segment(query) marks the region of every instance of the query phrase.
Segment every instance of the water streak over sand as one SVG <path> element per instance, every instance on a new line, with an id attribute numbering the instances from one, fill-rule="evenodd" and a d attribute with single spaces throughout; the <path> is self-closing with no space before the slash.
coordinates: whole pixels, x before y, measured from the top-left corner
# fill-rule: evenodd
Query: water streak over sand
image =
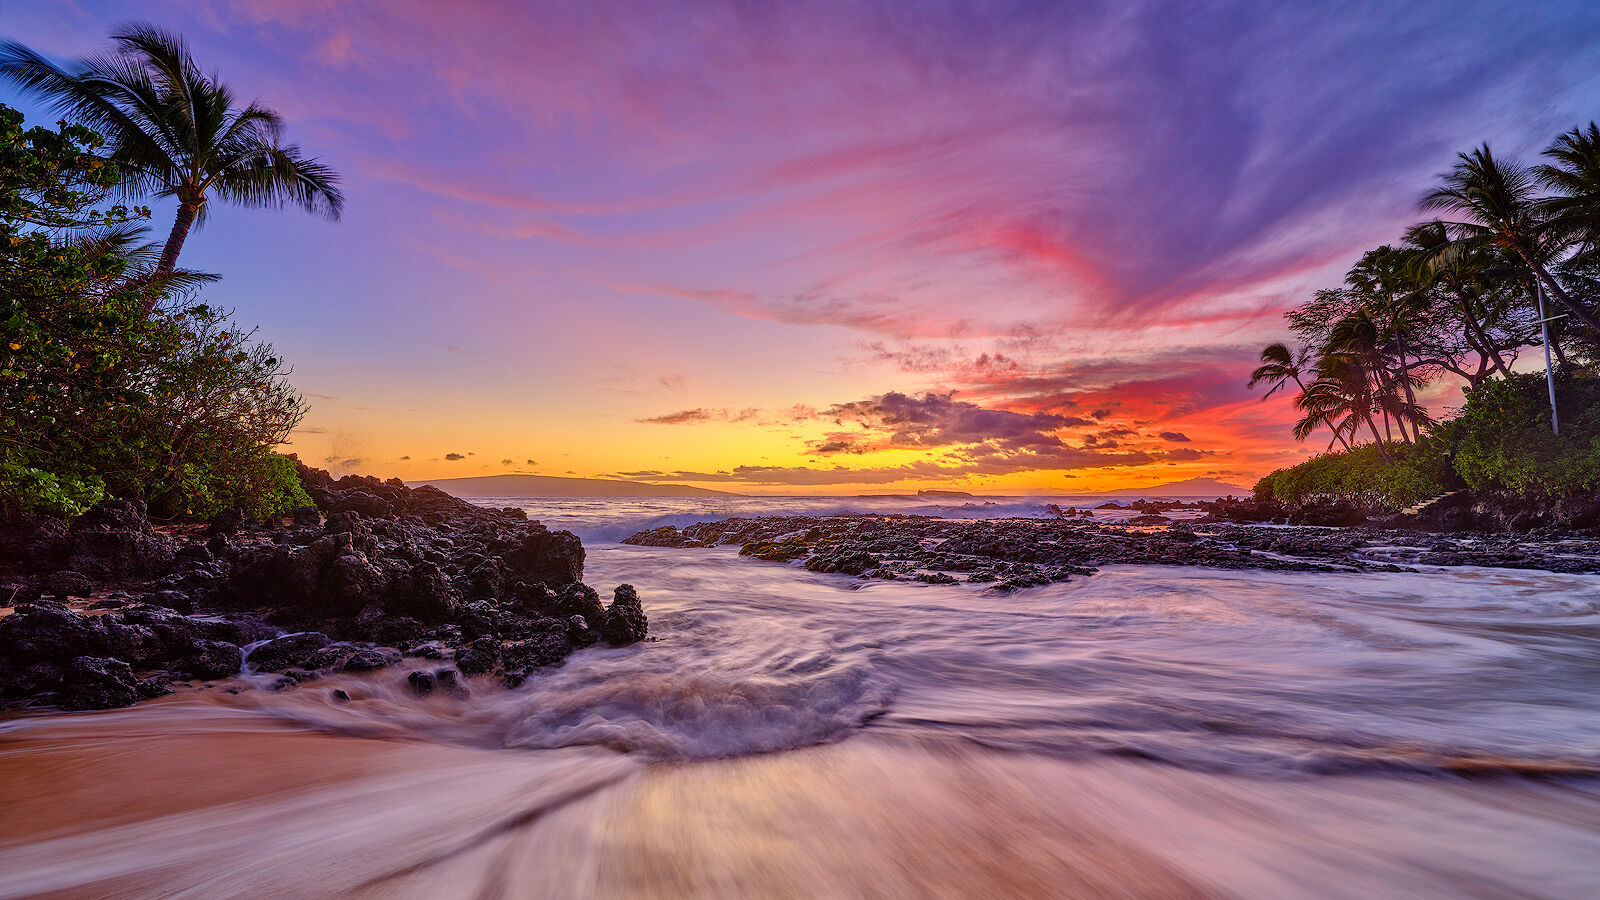
<path id="1" fill-rule="evenodd" d="M 9 812 L 0 831 L 0 895 L 205 897 L 768 896 L 1421 896 L 1473 891 L 1481 895 L 1591 896 L 1600 883 L 1591 861 L 1600 857 L 1600 799 L 1593 787 L 1522 780 L 1391 779 L 1363 776 L 1307 781 L 1256 781 L 1115 761 L 1077 763 L 950 744 L 910 744 L 883 736 L 789 753 L 707 763 L 642 765 L 598 750 L 562 750 L 527 754 L 260 731 L 243 736 L 214 719 L 217 729 L 129 741 L 112 737 L 132 721 L 38 730 L 10 746 L 5 799 Z M 35 787 L 97 787 L 46 808 L 26 801 L 19 779 Z"/>

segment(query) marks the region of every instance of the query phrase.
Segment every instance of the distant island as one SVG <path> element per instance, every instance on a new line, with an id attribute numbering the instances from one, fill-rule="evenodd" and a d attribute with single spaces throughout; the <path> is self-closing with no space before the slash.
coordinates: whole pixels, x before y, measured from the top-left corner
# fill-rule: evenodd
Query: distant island
<path id="1" fill-rule="evenodd" d="M 953 490 L 917 490 L 917 496 L 945 497 L 962 498 L 972 498 L 976 496 L 969 492 Z"/>
<path id="2" fill-rule="evenodd" d="M 1210 478 L 1192 478 L 1179 481 L 1138 488 L 1127 488 L 1098 492 L 1093 492 L 1094 496 L 1125 497 L 1205 498 L 1212 499 L 1229 496 L 1248 497 L 1252 495 L 1251 489 L 1226 483 Z"/>
<path id="3" fill-rule="evenodd" d="M 431 485 L 457 497 L 468 498 L 511 497 L 688 497 L 741 496 L 733 493 L 677 484 L 659 484 L 621 480 L 512 474 L 438 479 L 407 482 L 408 486 Z"/>

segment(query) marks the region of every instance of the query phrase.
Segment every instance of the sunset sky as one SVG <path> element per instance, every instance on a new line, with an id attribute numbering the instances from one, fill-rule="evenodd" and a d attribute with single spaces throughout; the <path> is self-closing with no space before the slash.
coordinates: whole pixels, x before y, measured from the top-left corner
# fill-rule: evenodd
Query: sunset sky
<path id="1" fill-rule="evenodd" d="M 289 450 L 332 470 L 412 479 L 516 472 L 679 481 L 740 492 L 856 493 L 939 487 L 986 492 L 1078 492 L 1209 476 L 1240 484 L 1323 447 L 1292 442 L 1288 400 L 1262 401 L 1244 385 L 1262 344 L 1287 337 L 1279 316 L 1417 218 L 1416 200 L 1456 152 L 1488 140 L 1500 153 L 1534 154 L 1563 130 L 1600 116 L 1600 2 L 1149 3 L 541 2 L 452 1 L 0 2 L 0 32 L 61 59 L 104 50 L 107 28 L 130 15 L 179 32 L 246 100 L 258 96 L 288 118 L 290 138 L 343 174 L 349 197 L 343 221 L 221 207 L 185 247 L 182 264 L 225 276 L 205 293 L 282 350 L 312 408 Z M 0 99 L 44 123 L 54 118 L 6 88 Z M 159 206 L 152 226 L 164 237 L 172 210 Z"/>

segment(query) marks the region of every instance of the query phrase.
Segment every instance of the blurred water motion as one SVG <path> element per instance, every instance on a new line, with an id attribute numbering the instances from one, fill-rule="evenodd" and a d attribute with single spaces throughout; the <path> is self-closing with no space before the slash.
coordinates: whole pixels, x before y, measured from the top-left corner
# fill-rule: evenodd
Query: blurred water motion
<path id="1" fill-rule="evenodd" d="M 112 713 L 22 718 L 0 724 L 0 896 L 486 897 L 1018 896 L 1600 896 L 1600 578 L 1483 570 L 1364 576 L 1130 568 L 1004 598 L 963 586 L 868 584 L 735 558 L 730 552 L 611 547 L 591 548 L 589 581 L 641 584 L 658 642 L 620 650 L 590 650 L 517 690 L 477 684 L 471 697 L 409 697 L 396 670 L 313 682 L 284 692 L 211 690 Z"/>

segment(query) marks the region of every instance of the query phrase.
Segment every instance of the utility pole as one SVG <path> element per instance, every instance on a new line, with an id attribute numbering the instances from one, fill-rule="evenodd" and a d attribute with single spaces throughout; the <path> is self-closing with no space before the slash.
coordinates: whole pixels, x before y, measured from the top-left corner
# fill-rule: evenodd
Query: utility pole
<path id="1" fill-rule="evenodd" d="M 1552 433 L 1559 435 L 1559 421 L 1556 403 L 1556 398 L 1551 355 L 1551 344 L 1548 323 L 1562 317 L 1546 318 L 1543 285 L 1535 278 L 1536 292 L 1546 367 L 1547 385 L 1551 416 Z"/>

